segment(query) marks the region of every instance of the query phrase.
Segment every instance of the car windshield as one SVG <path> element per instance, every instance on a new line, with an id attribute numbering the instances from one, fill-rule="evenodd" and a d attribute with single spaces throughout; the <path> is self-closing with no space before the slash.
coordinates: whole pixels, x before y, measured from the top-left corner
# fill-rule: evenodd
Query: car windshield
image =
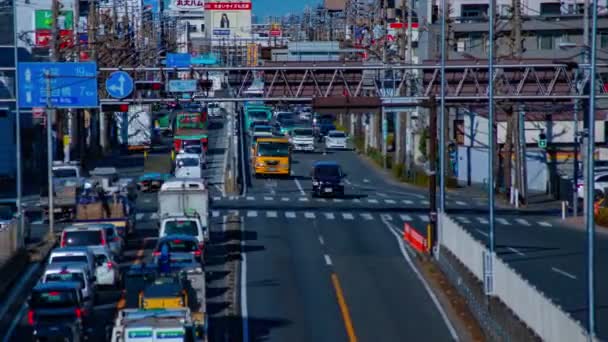
<path id="1" fill-rule="evenodd" d="M 266 119 L 268 115 L 267 116 L 267 112 L 263 111 L 250 111 L 249 110 L 248 115 L 251 119 Z"/>
<path id="2" fill-rule="evenodd" d="M 201 146 L 201 144 L 200 140 L 183 140 L 182 145 L 185 148 L 189 146 Z"/>
<path id="3" fill-rule="evenodd" d="M 14 216 L 15 211 L 15 207 L 10 205 L 0 205 L 0 220 L 11 220 Z"/>
<path id="4" fill-rule="evenodd" d="M 77 306 L 78 304 L 78 297 L 76 291 L 72 290 L 52 290 L 48 291 L 34 291 L 31 296 L 30 303 L 30 307 L 35 308 L 63 308 Z"/>
<path id="5" fill-rule="evenodd" d="M 63 240 L 65 246 L 87 246 L 98 245 L 102 244 L 102 235 L 101 230 L 85 230 L 81 231 L 74 231 L 64 232 Z"/>
<path id="6" fill-rule="evenodd" d="M 115 228 L 113 227 L 107 227 L 109 228 L 104 228 L 105 232 L 106 232 L 106 236 L 108 240 L 112 240 L 115 236 Z"/>
<path id="7" fill-rule="evenodd" d="M 333 132 L 329 134 L 329 137 L 336 138 L 342 138 L 346 137 L 345 133 L 341 132 Z"/>
<path id="8" fill-rule="evenodd" d="M 51 273 L 47 274 L 45 278 L 45 282 L 56 281 L 69 281 L 78 282 L 83 287 L 85 286 L 84 279 L 84 274 L 79 272 L 75 272 L 63 271 L 62 272 L 56 273 Z"/>
<path id="9" fill-rule="evenodd" d="M 77 175 L 76 170 L 72 169 L 55 169 L 51 172 L 53 173 L 53 177 L 58 178 L 66 178 L 77 177 Z"/>
<path id="10" fill-rule="evenodd" d="M 82 262 L 87 263 L 88 261 L 86 256 L 84 255 L 62 255 L 58 256 L 52 256 L 51 259 L 51 263 L 59 263 Z"/>
<path id="11" fill-rule="evenodd" d="M 178 167 L 195 167 L 199 165 L 199 160 L 196 158 L 179 158 L 177 162 Z"/>
<path id="12" fill-rule="evenodd" d="M 293 135 L 296 136 L 312 136 L 313 134 L 313 133 L 312 129 L 296 129 L 293 131 Z"/>
<path id="13" fill-rule="evenodd" d="M 202 147 L 199 145 L 190 145 L 184 147 L 184 151 L 187 153 L 197 154 L 201 154 L 202 152 Z"/>
<path id="14" fill-rule="evenodd" d="M 95 262 L 97 265 L 101 265 L 107 262 L 108 261 L 108 257 L 104 254 L 96 254 L 95 257 Z"/>
<path id="15" fill-rule="evenodd" d="M 272 132 L 272 127 L 270 126 L 257 126 L 254 128 L 254 132 L 258 133 L 261 132 Z"/>
<path id="16" fill-rule="evenodd" d="M 257 156 L 263 156 L 276 157 L 289 156 L 289 144 L 285 143 L 269 142 L 262 142 L 258 144 L 258 151 Z"/>
<path id="17" fill-rule="evenodd" d="M 324 178 L 325 177 L 338 177 L 340 176 L 340 172 L 339 167 L 333 166 L 317 166 L 315 169 L 315 176 L 318 177 Z"/>
<path id="18" fill-rule="evenodd" d="M 182 235 L 197 236 L 198 234 L 198 230 L 197 223 L 192 220 L 186 220 L 182 221 L 178 220 L 179 221 L 167 221 L 165 224 L 165 234 L 167 235 L 184 234 Z"/>
<path id="19" fill-rule="evenodd" d="M 174 239 L 161 243 L 158 247 L 159 252 L 161 250 L 163 245 L 167 245 L 170 252 L 192 252 L 198 250 L 198 246 L 195 242 L 191 240 Z"/>

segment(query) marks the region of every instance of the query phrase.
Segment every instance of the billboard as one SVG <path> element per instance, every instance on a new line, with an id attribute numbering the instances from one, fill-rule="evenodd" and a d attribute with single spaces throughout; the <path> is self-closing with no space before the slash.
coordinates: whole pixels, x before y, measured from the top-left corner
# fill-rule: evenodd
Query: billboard
<path id="1" fill-rule="evenodd" d="M 249 38 L 251 35 L 251 14 L 252 6 L 251 2 L 211 2 L 207 1 L 204 7 L 206 12 L 205 16 L 206 20 L 206 26 L 212 38 Z"/>
<path id="2" fill-rule="evenodd" d="M 35 10 L 35 30 L 51 30 L 53 22 L 52 21 L 52 10 Z M 58 28 L 61 30 L 72 30 L 74 22 L 73 13 L 72 11 L 62 11 L 59 16 L 58 21 Z"/>
<path id="3" fill-rule="evenodd" d="M 187 12 L 196 11 L 200 11 L 202 12 L 205 8 L 205 0 L 168 0 L 168 10 L 173 11 L 189 11 Z"/>
<path id="4" fill-rule="evenodd" d="M 325 0 L 324 3 L 324 8 L 328 10 L 329 11 L 344 11 L 346 7 L 346 0 Z"/>

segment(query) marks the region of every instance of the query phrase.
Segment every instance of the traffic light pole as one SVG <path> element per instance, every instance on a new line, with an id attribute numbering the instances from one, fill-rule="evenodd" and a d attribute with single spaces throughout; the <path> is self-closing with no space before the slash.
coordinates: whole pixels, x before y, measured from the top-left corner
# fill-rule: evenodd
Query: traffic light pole
<path id="1" fill-rule="evenodd" d="M 48 190 L 48 208 L 49 230 L 49 234 L 51 237 L 54 233 L 54 212 L 53 189 L 53 176 L 52 172 L 53 154 L 52 127 L 51 128 L 52 120 L 51 87 L 51 75 L 48 71 L 45 76 L 46 80 L 46 110 L 47 142 L 47 146 Z"/>

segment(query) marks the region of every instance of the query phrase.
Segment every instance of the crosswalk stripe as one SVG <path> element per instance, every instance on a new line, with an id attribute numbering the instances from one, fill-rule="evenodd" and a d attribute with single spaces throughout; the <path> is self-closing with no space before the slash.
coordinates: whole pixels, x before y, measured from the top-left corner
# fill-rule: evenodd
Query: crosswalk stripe
<path id="1" fill-rule="evenodd" d="M 214 196 L 213 199 L 214 201 L 218 201 L 221 200 L 221 197 L 217 196 Z"/>
<path id="2" fill-rule="evenodd" d="M 366 220 L 373 220 L 373 218 L 371 214 L 369 213 L 362 213 L 361 216 Z"/>
<path id="3" fill-rule="evenodd" d="M 288 218 L 295 218 L 296 216 L 295 212 L 285 212 L 285 217 Z"/>
<path id="4" fill-rule="evenodd" d="M 496 218 L 496 220 L 499 224 L 506 225 L 510 225 L 510 224 L 506 219 L 502 218 Z"/>
<path id="5" fill-rule="evenodd" d="M 477 220 L 482 224 L 489 224 L 489 222 L 486 218 L 482 217 L 476 217 Z"/>
<path id="6" fill-rule="evenodd" d="M 339 202 L 343 202 L 343 199 L 335 198 L 334 197 L 333 202 L 337 202 L 335 203 Z"/>
<path id="7" fill-rule="evenodd" d="M 255 200 L 256 199 L 252 196 L 248 196 L 247 195 L 246 200 L 251 201 Z"/>
<path id="8" fill-rule="evenodd" d="M 143 213 L 137 213 L 136 216 L 136 220 L 139 221 L 143 219 L 144 215 Z"/>
<path id="9" fill-rule="evenodd" d="M 361 203 L 361 200 L 358 198 L 356 198 L 352 201 L 355 203 Z"/>
<path id="10" fill-rule="evenodd" d="M 159 214 L 156 212 L 155 212 L 150 215 L 150 219 L 153 220 L 159 219 Z"/>
<path id="11" fill-rule="evenodd" d="M 428 222 L 430 221 L 428 216 L 426 215 L 418 215 L 419 219 L 424 222 Z"/>
<path id="12" fill-rule="evenodd" d="M 409 200 L 402 200 L 402 204 L 403 203 L 407 205 L 412 205 L 413 203 L 413 201 Z"/>
<path id="13" fill-rule="evenodd" d="M 389 199 L 385 199 L 384 202 L 388 204 L 394 204 L 396 203 L 395 200 Z"/>
<path id="14" fill-rule="evenodd" d="M 309 219 L 313 219 L 317 216 L 312 212 L 305 212 L 305 215 L 304 213 L 305 218 Z"/>
<path id="15" fill-rule="evenodd" d="M 310 201 L 309 200 L 309 199 L 305 197 L 301 197 L 300 196 L 299 201 L 304 202 Z"/>
<path id="16" fill-rule="evenodd" d="M 233 215 L 238 216 L 239 214 L 239 210 L 230 210 L 229 213 Z"/>
<path id="17" fill-rule="evenodd" d="M 463 223 L 468 224 L 472 222 L 467 218 L 462 216 L 458 216 L 457 219 Z"/>
<path id="18" fill-rule="evenodd" d="M 546 227 L 552 227 L 552 224 L 548 222 L 544 221 L 541 221 L 537 223 L 540 225 Z"/>
<path id="19" fill-rule="evenodd" d="M 282 196 L 281 201 L 285 202 L 289 201 L 289 198 L 287 197 L 283 197 Z"/>
<path id="20" fill-rule="evenodd" d="M 219 217 L 220 213 L 219 211 L 215 210 L 213 210 L 212 213 L 212 217 Z"/>
<path id="21" fill-rule="evenodd" d="M 326 219 L 333 220 L 335 217 L 333 213 L 324 213 Z"/>
<path id="22" fill-rule="evenodd" d="M 421 204 L 426 205 L 430 205 L 430 202 L 427 200 L 423 200 L 422 199 Z"/>
<path id="23" fill-rule="evenodd" d="M 326 202 L 326 199 L 324 198 L 316 198 L 317 201 L 322 202 Z"/>
<path id="24" fill-rule="evenodd" d="M 467 203 L 462 201 L 455 201 L 456 204 L 462 206 L 468 205 L 467 204 Z"/>
<path id="25" fill-rule="evenodd" d="M 411 216 L 405 214 L 401 214 L 400 216 L 401 220 L 406 221 L 410 221 L 412 220 Z"/>
<path id="26" fill-rule="evenodd" d="M 350 213 L 343 213 L 342 215 L 344 219 L 349 220 L 353 220 L 354 218 L 352 214 Z"/>
<path id="27" fill-rule="evenodd" d="M 257 217 L 258 215 L 257 211 L 251 211 L 251 210 L 247 212 L 247 217 Z"/>
<path id="28" fill-rule="evenodd" d="M 264 199 L 266 201 L 271 201 L 275 199 L 273 197 L 265 196 Z"/>
<path id="29" fill-rule="evenodd" d="M 376 199 L 368 199 L 367 202 L 370 203 L 378 203 L 378 200 Z"/>
<path id="30" fill-rule="evenodd" d="M 271 218 L 277 218 L 277 212 L 275 211 L 267 211 L 266 213 L 266 217 Z"/>
<path id="31" fill-rule="evenodd" d="M 524 219 L 518 218 L 519 219 L 514 220 L 518 223 L 522 225 L 528 226 L 532 225 L 529 222 Z"/>

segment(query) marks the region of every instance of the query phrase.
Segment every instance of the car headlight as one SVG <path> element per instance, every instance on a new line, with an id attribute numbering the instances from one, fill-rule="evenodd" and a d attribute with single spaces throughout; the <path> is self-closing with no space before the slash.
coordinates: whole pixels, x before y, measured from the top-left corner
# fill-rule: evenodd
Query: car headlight
<path id="1" fill-rule="evenodd" d="M 311 183 L 315 186 L 321 185 L 320 184 L 320 183 L 316 181 L 314 181 Z"/>
<path id="2" fill-rule="evenodd" d="M 266 165 L 263 163 L 256 163 L 256 166 L 259 167 L 263 167 Z"/>

